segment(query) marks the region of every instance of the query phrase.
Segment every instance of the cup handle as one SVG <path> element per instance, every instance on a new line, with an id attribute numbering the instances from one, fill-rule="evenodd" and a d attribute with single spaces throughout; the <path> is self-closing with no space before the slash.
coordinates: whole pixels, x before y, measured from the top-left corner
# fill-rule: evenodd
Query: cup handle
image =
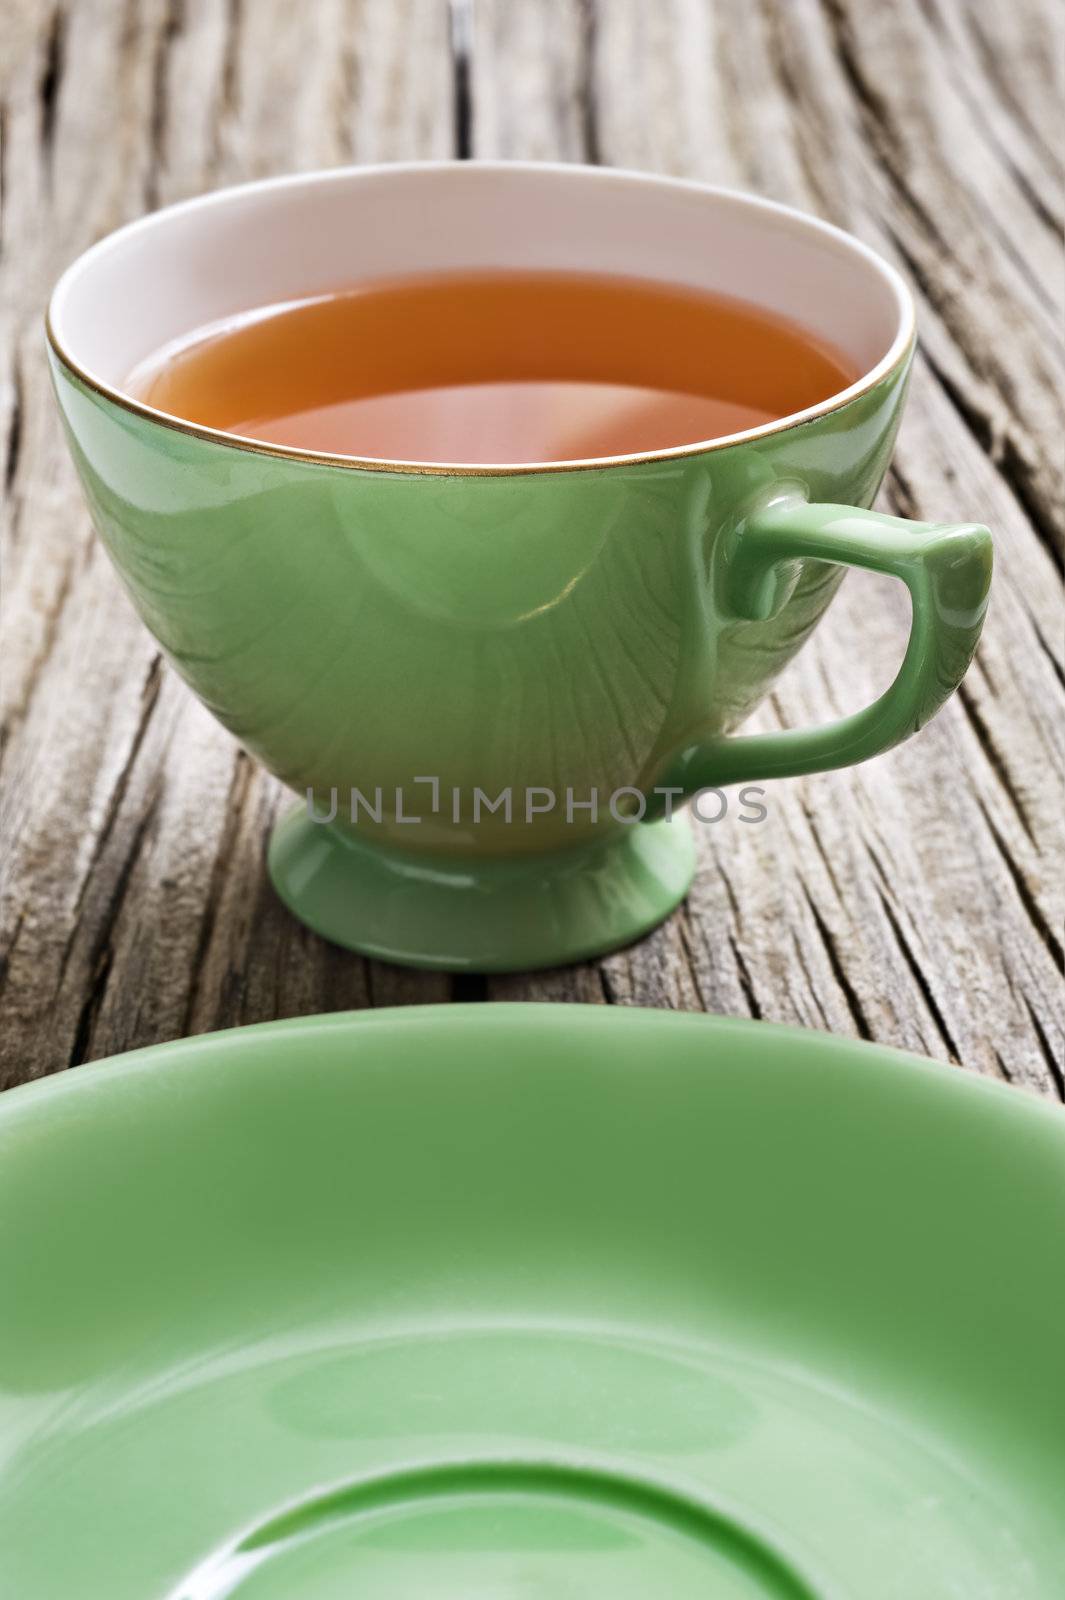
<path id="1" fill-rule="evenodd" d="M 764 621 L 778 609 L 794 585 L 796 560 L 814 559 L 887 573 L 904 581 L 912 597 L 911 632 L 902 665 L 891 687 L 868 708 L 820 727 L 739 736 L 717 735 L 679 750 L 659 785 L 691 795 L 700 789 L 839 768 L 866 760 L 904 740 L 930 720 L 959 685 L 972 658 L 983 623 L 991 577 L 992 547 L 989 530 L 982 525 L 922 523 L 850 506 L 812 503 L 793 495 L 762 506 L 739 523 L 724 554 L 721 601 L 728 617 Z"/>

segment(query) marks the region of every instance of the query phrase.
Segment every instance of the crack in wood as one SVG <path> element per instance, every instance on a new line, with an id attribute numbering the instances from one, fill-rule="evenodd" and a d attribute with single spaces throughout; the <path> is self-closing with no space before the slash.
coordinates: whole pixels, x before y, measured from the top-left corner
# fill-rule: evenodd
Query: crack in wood
<path id="1" fill-rule="evenodd" d="M 896 191 L 899 200 L 919 223 L 920 231 L 936 240 L 942 257 L 949 260 L 952 254 L 949 242 L 939 229 L 937 220 L 916 192 L 897 154 L 897 141 L 892 131 L 890 105 L 880 95 L 864 70 L 860 54 L 851 35 L 852 14 L 845 0 L 824 0 L 833 25 L 839 48 L 839 58 L 861 112 L 865 116 L 870 140 L 878 154 L 881 167 Z M 1038 277 L 1033 274 L 1025 256 L 1017 250 L 1008 230 L 1002 230 L 994 210 L 986 212 L 985 226 L 995 229 L 1000 247 L 1009 256 L 1029 287 L 1052 315 L 1057 311 L 1056 303 Z M 985 120 L 978 119 L 974 125 L 990 140 L 991 136 Z M 926 289 L 930 286 L 928 273 L 920 272 Z M 939 306 L 941 313 L 952 308 L 945 302 Z"/>
<path id="2" fill-rule="evenodd" d="M 471 77 L 474 42 L 474 16 L 472 0 L 449 0 L 452 77 L 454 155 L 461 160 L 470 159 L 473 153 L 473 140 L 474 110 Z"/>
<path id="3" fill-rule="evenodd" d="M 1060 654 L 1054 652 L 1043 636 L 1041 629 L 1036 620 L 1032 619 L 1033 633 L 1040 649 L 1047 659 L 1061 687 L 1065 690 L 1065 662 Z"/>
<path id="4" fill-rule="evenodd" d="M 579 0 L 578 9 L 579 22 L 577 75 L 582 155 L 583 161 L 591 165 L 600 165 L 602 160 L 599 137 L 596 86 L 596 57 L 597 23 L 595 0 Z"/>
<path id="5" fill-rule="evenodd" d="M 826 848 L 814 813 L 804 799 L 800 799 L 800 808 L 808 827 L 810 836 L 838 900 L 843 903 L 844 895 L 829 853 Z"/>
<path id="6" fill-rule="evenodd" d="M 960 389 L 926 349 L 923 353 L 929 371 L 956 413 L 993 466 L 1024 514 L 1032 530 L 1046 551 L 1058 575 L 1065 576 L 1065 562 L 1056 518 L 1044 507 L 1030 467 L 1024 460 L 1007 429 L 998 429 L 994 420 Z"/>
<path id="7" fill-rule="evenodd" d="M 800 887 L 821 941 L 828 964 L 853 1020 L 856 1031 L 861 1038 L 868 1040 L 873 1038 L 874 1034 L 857 991 L 848 975 L 835 938 L 807 885 L 804 880 L 800 879 Z"/>
<path id="8" fill-rule="evenodd" d="M 124 761 L 110 793 L 102 825 L 80 887 L 75 907 L 75 917 L 81 911 L 95 867 L 101 858 L 110 838 L 128 788 L 130 778 L 146 736 L 150 722 L 158 700 L 163 676 L 162 655 L 157 651 L 152 657 L 142 686 L 140 712 Z M 66 963 L 65 955 L 59 976 L 61 983 Z"/>
<path id="9" fill-rule="evenodd" d="M 50 169 L 53 154 L 58 104 L 65 64 L 65 48 L 66 18 L 61 8 L 57 8 L 52 14 L 45 41 L 44 59 L 38 90 L 40 115 L 39 136 L 45 170 Z"/>
<path id="10" fill-rule="evenodd" d="M 722 860 L 718 857 L 715 862 L 737 929 L 742 932 L 743 926 L 743 916 L 741 904 L 734 890 Z"/>
<path id="11" fill-rule="evenodd" d="M 777 0 L 760 0 L 768 56 L 777 80 L 789 104 L 794 132 L 794 146 L 805 183 L 810 195 L 816 197 L 823 209 L 832 203 L 831 183 L 826 187 L 826 164 L 810 146 L 813 120 L 809 115 L 798 77 L 791 63 L 789 42 L 785 36 L 785 12 Z"/>
<path id="12" fill-rule="evenodd" d="M 211 124 L 211 157 L 209 165 L 213 172 L 222 165 L 227 123 L 236 119 L 239 111 L 242 26 L 244 11 L 244 0 L 225 0 L 225 31 L 219 81 L 219 90 Z"/>
<path id="13" fill-rule="evenodd" d="M 1033 847 L 1038 848 L 1036 833 L 1028 814 L 1024 799 L 1015 784 L 1007 764 L 995 744 L 993 737 L 970 689 L 964 682 L 958 690 L 959 703 L 962 707 L 990 768 L 1007 798 L 1020 825 Z"/>
<path id="14" fill-rule="evenodd" d="M 808 993 L 827 1031 L 831 1031 L 831 1021 L 824 1007 L 815 981 L 808 963 L 801 939 L 793 928 L 791 934 L 792 942 L 796 957 L 805 979 Z"/>
<path id="15" fill-rule="evenodd" d="M 362 79 L 359 58 L 352 38 L 346 37 L 339 42 L 339 63 L 333 107 L 334 136 L 337 149 L 347 161 L 354 161 L 355 155 L 351 117 L 352 107 L 357 105 L 362 85 Z"/>
<path id="16" fill-rule="evenodd" d="M 729 929 L 727 939 L 735 964 L 738 980 L 746 1001 L 750 1016 L 756 1020 L 762 1020 L 764 1014 L 756 994 L 753 980 L 748 965 L 735 935 Z"/>
<path id="17" fill-rule="evenodd" d="M 4 762 L 10 745 L 17 730 L 29 716 L 35 693 L 40 689 L 43 672 L 61 635 L 63 616 L 74 590 L 76 559 L 73 555 L 62 568 L 58 589 L 45 615 L 40 646 L 33 658 L 26 673 L 21 692 L 9 708 L 0 725 L 0 768 Z"/>
<path id="18" fill-rule="evenodd" d="M 691 978 L 692 985 L 701 1007 L 705 1011 L 711 1011 L 713 1008 L 703 990 L 693 949 L 692 934 L 687 901 L 679 909 L 676 915 L 676 925 L 679 941 Z"/>
<path id="19" fill-rule="evenodd" d="M 166 165 L 166 139 L 169 110 L 169 80 L 171 53 L 175 41 L 182 31 L 185 23 L 185 0 L 167 0 L 164 18 L 160 29 L 152 67 L 152 91 L 148 137 L 148 163 L 145 181 L 145 197 L 147 210 L 153 210 L 159 205 L 161 177 Z"/>
<path id="20" fill-rule="evenodd" d="M 1056 174 L 1060 167 L 1060 151 L 1053 148 L 1046 140 L 1045 132 L 1031 117 L 1024 99 L 1016 94 L 1013 84 L 1003 71 L 1001 41 L 989 39 L 975 13 L 964 2 L 959 9 L 960 18 L 967 27 L 980 55 L 987 82 L 999 96 L 1002 104 L 1023 128 L 1030 142 L 1042 152 L 1050 169 Z"/>
<path id="21" fill-rule="evenodd" d="M 125 903 L 130 883 L 149 831 L 155 819 L 160 798 L 160 789 L 155 789 L 133 832 L 129 848 L 122 861 L 114 886 L 106 904 L 98 933 L 90 957 L 90 977 L 84 1001 L 78 1016 L 67 1066 L 77 1066 L 89 1058 L 96 1021 L 104 1005 L 114 957 L 113 947 L 116 928 Z"/>
<path id="22" fill-rule="evenodd" d="M 998 1048 L 995 1046 L 993 1052 L 995 1061 L 998 1066 L 1002 1077 L 1005 1082 L 1013 1084 L 1015 1080 L 1007 1062 Z"/>
<path id="23" fill-rule="evenodd" d="M 926 1008 L 953 1062 L 962 1062 L 963 1056 L 934 995 L 930 981 L 908 940 L 885 892 L 878 888 L 880 902 L 900 952 L 922 997 Z"/>
<path id="24" fill-rule="evenodd" d="M 199 932 L 191 967 L 189 989 L 181 1030 L 181 1037 L 190 1033 L 200 997 L 200 989 L 206 959 L 217 924 L 226 879 L 241 826 L 243 809 L 247 800 L 253 774 L 252 761 L 243 749 L 237 749 L 224 806 L 224 820 L 208 883 L 207 893 L 201 916 Z"/>
<path id="25" fill-rule="evenodd" d="M 942 43 L 940 57 L 960 97 L 966 101 L 976 126 L 981 129 L 1008 171 L 1010 177 L 1040 220 L 1057 239 L 1061 234 L 1061 218 L 1055 216 L 1001 140 L 987 111 L 987 82 L 981 82 L 979 94 L 970 82 L 964 59 L 959 59 L 956 36 L 945 26 L 941 12 L 933 0 L 917 0 L 923 17 Z M 999 97 L 999 103 L 1004 113 L 1024 139 L 1029 150 L 1033 149 L 1034 128 L 1018 119 L 1016 101 Z M 989 74 L 989 78 L 997 94 L 1001 87 Z M 1058 161 L 1052 157 L 1055 178 Z"/>
<path id="26" fill-rule="evenodd" d="M 957 258 L 934 216 L 914 188 L 899 156 L 889 106 L 876 84 L 867 76 L 853 33 L 853 14 L 844 0 L 822 0 L 836 42 L 838 59 L 860 112 L 871 148 L 876 152 L 880 169 L 892 185 L 901 212 L 913 218 L 915 236 L 934 243 L 936 257 L 949 262 Z M 972 368 L 983 368 L 1007 410 L 1007 423 L 1002 434 L 1010 438 L 1014 457 L 1029 476 L 1033 474 L 1013 434 L 1013 396 L 1006 392 L 1001 359 L 987 360 L 988 351 L 974 351 L 968 319 L 958 313 L 962 299 L 940 282 L 938 275 L 925 270 L 890 220 L 887 226 L 908 267 Z M 1051 550 L 1053 545 L 1046 514 L 1037 511 L 1033 519 Z M 1011 241 L 999 241 L 1031 283 L 1027 260 L 1017 258 Z M 1030 515 L 1036 493 L 1034 484 L 1018 494 Z M 997 219 L 991 211 L 986 218 L 987 225 L 997 226 Z M 1004 477 L 1017 488 L 1008 468 L 1002 467 Z M 961 411 L 965 400 L 956 396 L 955 407 Z"/>
<path id="27" fill-rule="evenodd" d="M 25 914 L 24 910 L 19 910 L 12 926 L 10 936 L 5 946 L 0 949 L 0 1000 L 3 997 L 11 965 L 12 952 L 16 949 L 25 919 Z"/>
<path id="28" fill-rule="evenodd" d="M 1042 942 L 1046 946 L 1059 970 L 1065 973 L 1065 949 L 1055 933 L 1051 923 L 1044 915 L 1014 857 L 981 797 L 977 794 L 976 801 L 994 843 L 1012 882 L 1029 921 Z"/>
<path id="29" fill-rule="evenodd" d="M 484 1003 L 489 999 L 488 982 L 486 975 L 471 973 L 457 973 L 452 975 L 450 984 L 451 1000 L 460 1003 Z"/>
<path id="30" fill-rule="evenodd" d="M 93 967 L 83 1003 L 76 1022 L 73 1039 L 66 1064 L 68 1068 L 82 1064 L 89 1058 L 92 1037 L 96 1022 L 102 1008 L 112 963 L 112 953 L 109 947 L 105 947 Z"/>
<path id="31" fill-rule="evenodd" d="M 1055 1052 L 1038 1014 L 1026 994 L 1022 998 L 1030 1018 L 1033 1030 L 1041 1046 L 1048 1071 L 1057 1092 L 1059 1099 L 1065 1102 L 1065 1040 L 1060 1050 Z"/>
<path id="32" fill-rule="evenodd" d="M 5 454 L 4 491 L 7 496 L 13 491 L 18 470 L 22 433 L 24 396 L 21 363 L 17 347 L 13 348 L 11 382 L 11 407 L 8 425 Z"/>
<path id="33" fill-rule="evenodd" d="M 914 488 L 897 461 L 893 461 L 889 466 L 882 491 L 888 500 L 894 514 L 921 521 L 918 510 L 919 501 Z"/>

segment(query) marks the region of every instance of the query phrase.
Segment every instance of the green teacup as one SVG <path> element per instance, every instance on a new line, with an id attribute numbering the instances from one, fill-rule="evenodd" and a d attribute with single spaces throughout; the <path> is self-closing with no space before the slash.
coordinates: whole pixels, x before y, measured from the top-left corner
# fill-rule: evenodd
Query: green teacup
<path id="1" fill-rule="evenodd" d="M 849 765 L 889 748 L 927 722 L 962 678 L 980 633 L 991 569 L 990 537 L 982 526 L 917 524 L 868 511 L 889 460 L 913 349 L 913 303 L 898 274 L 852 237 L 774 204 L 688 183 L 598 169 L 467 163 L 345 170 L 258 183 L 163 210 L 105 239 L 70 268 L 53 295 L 48 325 L 57 397 L 96 525 L 141 615 L 189 686 L 248 749 L 295 791 L 312 797 L 275 831 L 269 865 L 280 896 L 312 927 L 336 942 L 397 962 L 494 971 L 560 963 L 624 944 L 660 921 L 687 891 L 694 863 L 687 818 L 672 813 L 700 789 Z M 794 319 L 847 353 L 864 376 L 825 403 L 741 435 L 639 456 L 513 468 L 361 461 L 257 443 L 168 418 L 129 397 L 128 374 L 167 342 L 238 311 L 394 274 L 489 266 L 619 272 L 731 293 Z M 914 602 L 911 634 L 895 684 L 868 710 L 817 729 L 738 737 L 732 734 L 818 622 L 848 564 L 889 572 L 905 581 Z"/>

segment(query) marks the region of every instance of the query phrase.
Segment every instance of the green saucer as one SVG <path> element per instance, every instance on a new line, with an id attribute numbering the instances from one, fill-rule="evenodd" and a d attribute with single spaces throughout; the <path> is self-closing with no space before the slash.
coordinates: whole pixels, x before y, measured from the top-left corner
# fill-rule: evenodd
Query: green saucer
<path id="1" fill-rule="evenodd" d="M 1065 1564 L 1065 1274 L 1065 1121 L 1032 1098 L 892 1052 L 806 1032 L 697 1016 L 601 1008 L 488 1005 L 371 1013 L 265 1025 L 143 1051 L 5 1094 L 0 1101 L 0 1588 L 4 1600 L 861 1600 L 1059 1600 Z"/>

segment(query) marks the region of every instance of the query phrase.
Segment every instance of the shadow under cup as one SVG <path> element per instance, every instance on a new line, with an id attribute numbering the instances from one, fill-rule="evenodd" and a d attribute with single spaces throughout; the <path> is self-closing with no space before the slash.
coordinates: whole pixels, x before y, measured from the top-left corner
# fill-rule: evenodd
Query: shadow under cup
<path id="1" fill-rule="evenodd" d="M 304 800 L 271 840 L 270 871 L 281 896 L 310 926 L 344 946 L 412 964 L 493 971 L 555 964 L 625 944 L 661 920 L 688 890 L 694 853 L 682 802 L 700 788 L 844 765 L 884 750 L 927 720 L 963 675 L 980 630 L 991 563 L 986 529 L 909 523 L 867 511 L 889 461 L 913 346 L 912 303 L 898 276 L 855 239 L 776 205 L 691 184 L 591 169 L 464 163 L 338 171 L 260 183 L 168 209 L 118 232 L 80 258 L 59 283 L 48 315 L 53 375 L 65 427 L 97 528 L 141 616 L 186 682 L 227 729 Z M 124 392 L 129 373 L 156 350 L 226 316 L 369 279 L 435 271 L 505 268 L 620 273 L 738 296 L 795 321 L 845 354 L 863 377 L 826 403 L 731 439 L 594 462 L 482 467 L 360 461 L 247 441 L 161 416 Z M 915 618 L 898 679 L 874 707 L 823 729 L 731 737 L 821 617 L 848 563 L 889 571 L 910 586 Z"/>

